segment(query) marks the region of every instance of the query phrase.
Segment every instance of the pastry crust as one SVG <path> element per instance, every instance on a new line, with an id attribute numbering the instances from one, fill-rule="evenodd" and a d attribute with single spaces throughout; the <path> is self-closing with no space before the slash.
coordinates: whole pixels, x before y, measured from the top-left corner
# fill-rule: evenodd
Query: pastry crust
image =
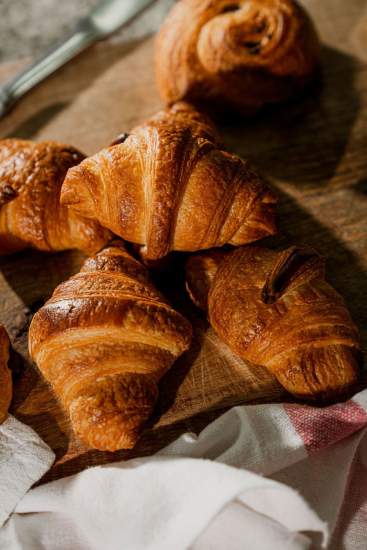
<path id="1" fill-rule="evenodd" d="M 250 115 L 266 103 L 282 101 L 296 93 L 312 79 L 319 59 L 319 43 L 315 29 L 309 17 L 299 4 L 292 0 L 180 0 L 171 10 L 158 35 L 156 43 L 156 80 L 161 97 L 168 106 L 176 101 L 185 100 L 197 104 L 200 108 L 215 111 L 230 108 Z"/>
<path id="2" fill-rule="evenodd" d="M 8 411 L 12 396 L 12 379 L 10 370 L 8 369 L 9 353 L 10 343 L 9 338 L 5 329 L 1 324 L 0 327 L 0 425 L 7 417 Z"/>
<path id="3" fill-rule="evenodd" d="M 220 265 L 229 253 L 220 249 L 215 249 L 196 255 L 191 256 L 187 262 L 186 277 L 186 288 L 189 295 L 194 304 L 201 309 L 208 312 L 208 298 L 210 290 L 213 284 L 214 279 Z"/>
<path id="4" fill-rule="evenodd" d="M 96 220 L 124 239 L 143 246 L 144 257 L 148 260 L 156 260 L 166 256 L 171 250 L 192 251 L 210 248 L 228 243 L 239 245 L 260 239 L 276 232 L 275 211 L 276 197 L 259 176 L 240 158 L 219 148 L 216 132 L 210 121 L 184 102 L 173 107 L 159 113 L 144 124 L 134 129 L 122 142 L 108 148 L 69 170 L 62 188 L 61 202 L 82 215 Z"/>
<path id="5" fill-rule="evenodd" d="M 128 254 L 121 243 L 115 243 L 85 262 L 79 273 L 57 287 L 51 298 L 35 315 L 30 326 L 29 337 L 30 354 L 69 414 L 74 431 L 88 446 L 102 450 L 130 449 L 135 445 L 143 425 L 151 414 L 158 395 L 158 381 L 173 363 L 190 345 L 192 329 L 189 322 L 171 308 L 150 282 L 147 269 Z"/>
<path id="6" fill-rule="evenodd" d="M 95 222 L 84 219 L 75 213 L 60 205 L 60 192 L 62 183 L 68 169 L 82 161 L 84 156 L 74 148 L 54 142 L 35 143 L 27 140 L 7 139 L 0 141 L 0 254 L 8 254 L 30 247 L 45 251 L 62 250 L 72 248 L 78 248 L 88 253 L 93 253 L 100 249 L 110 237 L 110 233 Z"/>
<path id="7" fill-rule="evenodd" d="M 312 249 L 305 247 L 291 247 L 281 252 L 253 246 L 248 246 L 210 259 L 211 253 L 190 258 L 187 265 L 187 285 L 195 303 L 202 306 L 207 304 L 208 317 L 214 329 L 236 354 L 252 363 L 264 366 L 274 374 L 282 385 L 296 397 L 308 400 L 321 399 L 333 399 L 344 394 L 354 386 L 358 378 L 361 353 L 358 330 L 353 322 L 342 297 L 325 280 L 324 260 Z M 206 285 L 200 284 L 205 279 Z"/>

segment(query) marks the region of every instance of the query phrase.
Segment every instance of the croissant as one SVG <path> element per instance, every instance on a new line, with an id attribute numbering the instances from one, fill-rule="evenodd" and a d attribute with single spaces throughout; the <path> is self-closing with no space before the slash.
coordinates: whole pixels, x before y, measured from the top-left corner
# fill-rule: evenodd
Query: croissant
<path id="1" fill-rule="evenodd" d="M 227 243 L 239 245 L 253 241 L 275 233 L 275 197 L 263 181 L 239 157 L 220 150 L 215 130 L 209 121 L 187 104 L 180 103 L 169 109 L 161 112 L 144 124 L 134 129 L 128 137 L 123 136 L 120 143 L 106 149 L 69 170 L 62 187 L 61 202 L 82 215 L 96 220 L 124 239 L 143 246 L 142 252 L 147 260 L 157 260 L 166 256 L 171 250 L 194 251 L 223 245 Z"/>
<path id="2" fill-rule="evenodd" d="M 361 352 L 358 332 L 342 298 L 325 280 L 324 260 L 311 248 L 294 246 L 279 252 L 260 247 L 248 246 L 229 252 L 211 252 L 190 258 L 187 265 L 187 289 L 194 302 L 200 307 L 207 309 L 209 321 L 218 334 L 237 355 L 244 359 L 267 368 L 291 394 L 306 400 L 331 399 L 346 393 L 357 382 Z"/>
<path id="3" fill-rule="evenodd" d="M 72 426 L 75 432 L 88 446 L 101 450 L 113 451 L 134 446 L 144 423 L 151 414 L 158 395 L 157 383 L 173 363 L 190 345 L 192 329 L 188 321 L 170 307 L 150 282 L 146 268 L 128 254 L 122 244 L 115 243 L 87 260 L 79 273 L 57 287 L 51 298 L 35 315 L 30 326 L 29 337 L 30 353 L 44 376 L 48 380 L 64 408 L 69 413 Z"/>
<path id="4" fill-rule="evenodd" d="M 294 0 L 180 0 L 171 10 L 158 35 L 156 42 L 156 81 L 162 99 L 167 105 L 183 99 L 196 104 L 204 109 L 217 110 L 237 110 L 245 114 L 251 114 L 265 104 L 283 101 L 304 87 L 313 77 L 319 58 L 319 42 L 314 26 L 305 11 Z"/>
<path id="5" fill-rule="evenodd" d="M 15 139 L 0 140 L 0 254 L 12 253 L 30 247 L 47 251 L 78 248 L 88 253 L 93 253 L 100 249 L 110 237 L 110 233 L 97 223 L 83 218 L 59 204 L 61 186 L 68 168 L 80 162 L 85 157 L 74 148 L 54 142 L 34 143 L 30 141 Z"/>
<path id="6" fill-rule="evenodd" d="M 9 349 L 10 345 L 9 338 L 5 329 L 1 324 L 0 327 L 0 424 L 6 419 L 12 395 L 12 379 L 10 371 L 7 366 L 9 358 Z"/>

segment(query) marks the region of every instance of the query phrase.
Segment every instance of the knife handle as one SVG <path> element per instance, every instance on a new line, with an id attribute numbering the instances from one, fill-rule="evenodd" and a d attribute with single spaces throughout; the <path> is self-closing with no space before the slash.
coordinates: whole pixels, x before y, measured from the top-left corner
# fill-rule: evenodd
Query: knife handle
<path id="1" fill-rule="evenodd" d="M 80 22 L 75 30 L 65 39 L 60 43 L 55 46 L 44 55 L 19 73 L 15 78 L 4 85 L 0 89 L 0 117 L 9 110 L 16 101 L 31 89 L 76 55 L 84 50 L 95 42 L 101 37 L 97 27 L 92 24 L 89 20 L 85 19 Z"/>

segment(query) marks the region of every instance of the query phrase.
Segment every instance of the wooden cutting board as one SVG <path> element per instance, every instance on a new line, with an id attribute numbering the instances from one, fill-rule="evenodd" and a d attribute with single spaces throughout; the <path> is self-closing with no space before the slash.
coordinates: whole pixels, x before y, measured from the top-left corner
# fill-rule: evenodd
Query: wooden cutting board
<path id="1" fill-rule="evenodd" d="M 309 0 L 307 4 L 323 39 L 322 76 L 318 84 L 294 101 L 263 112 L 255 118 L 221 127 L 227 146 L 252 161 L 278 190 L 281 235 L 272 241 L 278 244 L 297 242 L 312 244 L 328 257 L 328 278 L 344 296 L 361 331 L 363 346 L 367 344 L 367 73 L 367 14 L 364 0 Z M 11 410 L 17 417 L 34 428 L 56 453 L 57 462 L 44 481 L 76 472 L 90 465 L 153 453 L 186 429 L 199 430 L 227 407 L 237 404 L 258 401 L 268 402 L 288 399 L 281 387 L 265 370 L 245 363 L 236 358 L 211 330 L 203 316 L 191 305 L 184 292 L 181 270 L 158 283 L 165 288 L 176 306 L 192 321 L 196 333 L 192 349 L 180 359 L 162 381 L 160 401 L 154 418 L 133 452 L 103 453 L 86 449 L 70 432 L 68 423 L 49 389 L 29 360 L 27 349 L 27 331 L 32 315 L 52 292 L 57 284 L 79 269 L 82 257 L 77 251 L 50 255 L 29 251 L 0 260 L 0 320 L 9 330 L 15 349 L 11 362 L 14 373 L 14 397 Z M 105 43 L 97 45 L 79 57 L 27 96 L 12 113 L 0 122 L 0 135 L 36 139 L 54 139 L 75 145 L 90 155 L 110 142 L 114 137 L 160 109 L 160 102 L 155 90 L 152 66 L 152 39 L 126 45 Z M 21 64 L 0 65 L 0 79 L 12 74 Z"/>

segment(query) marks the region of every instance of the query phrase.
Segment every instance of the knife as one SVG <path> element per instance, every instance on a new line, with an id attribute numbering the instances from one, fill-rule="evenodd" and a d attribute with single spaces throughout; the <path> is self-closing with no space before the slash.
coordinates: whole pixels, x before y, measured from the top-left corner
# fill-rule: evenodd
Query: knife
<path id="1" fill-rule="evenodd" d="M 104 0 L 84 18 L 78 22 L 73 32 L 39 59 L 34 62 L 19 73 L 10 81 L 0 87 L 0 118 L 4 115 L 22 96 L 68 61 L 94 43 L 108 36 L 130 21 L 155 0 Z"/>

